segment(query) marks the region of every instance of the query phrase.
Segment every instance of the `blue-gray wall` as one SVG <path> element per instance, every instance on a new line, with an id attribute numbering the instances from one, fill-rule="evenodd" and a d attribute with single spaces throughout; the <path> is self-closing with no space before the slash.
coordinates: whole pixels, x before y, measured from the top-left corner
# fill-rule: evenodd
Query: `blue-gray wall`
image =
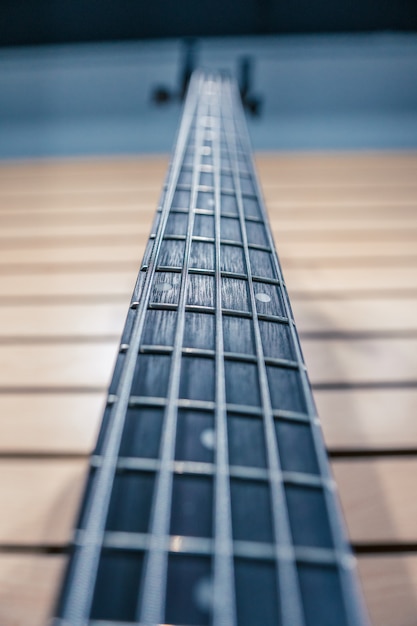
<path id="1" fill-rule="evenodd" d="M 238 57 L 251 54 L 254 61 L 254 91 L 263 98 L 262 116 L 250 120 L 250 130 L 255 149 L 294 149 L 417 148 L 417 34 L 363 34 L 359 35 L 324 35 L 211 39 L 200 40 L 198 57 L 200 66 L 236 70 Z M 178 39 L 133 43 L 84 44 L 0 50 L 0 158 L 15 158 L 33 156 L 152 152 L 170 151 L 180 113 L 180 104 L 172 103 L 158 108 L 150 102 L 152 89 L 159 84 L 175 87 L 178 81 L 182 46 Z"/>

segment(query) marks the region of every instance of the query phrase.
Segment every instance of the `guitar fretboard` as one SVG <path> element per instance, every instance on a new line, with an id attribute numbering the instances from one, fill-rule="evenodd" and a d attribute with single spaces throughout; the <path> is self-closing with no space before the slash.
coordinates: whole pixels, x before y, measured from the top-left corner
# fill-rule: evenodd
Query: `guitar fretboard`
<path id="1" fill-rule="evenodd" d="M 235 85 L 228 77 L 197 74 L 192 79 L 170 169 L 129 310 L 97 447 L 91 459 L 91 470 L 55 625 L 165 624 L 203 626 L 353 626 L 367 623 L 357 588 L 355 564 L 347 542 L 290 305 L 255 174 L 242 110 Z"/>

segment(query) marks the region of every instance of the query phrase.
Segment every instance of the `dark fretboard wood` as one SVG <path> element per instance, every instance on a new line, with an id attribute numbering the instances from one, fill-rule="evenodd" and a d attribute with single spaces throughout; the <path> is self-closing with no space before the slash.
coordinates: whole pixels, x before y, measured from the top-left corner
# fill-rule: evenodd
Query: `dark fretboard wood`
<path id="1" fill-rule="evenodd" d="M 128 314 L 98 444 L 91 461 L 91 471 L 72 553 L 55 626 L 115 623 L 240 626 L 349 626 L 367 624 L 355 577 L 355 563 L 347 543 L 293 318 L 253 167 L 242 113 L 235 87 L 228 78 L 198 74 L 192 80 L 170 170 Z"/>

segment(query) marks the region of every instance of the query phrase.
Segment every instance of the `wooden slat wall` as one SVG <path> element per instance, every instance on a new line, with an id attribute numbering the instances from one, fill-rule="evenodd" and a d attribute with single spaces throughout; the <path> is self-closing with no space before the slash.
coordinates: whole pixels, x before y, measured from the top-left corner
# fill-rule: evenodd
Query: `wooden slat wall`
<path id="1" fill-rule="evenodd" d="M 94 443 L 127 306 L 167 166 L 166 158 L 142 158 L 48 161 L 3 164 L 0 168 L 0 507 L 0 623 L 5 626 L 44 626 L 51 610 L 65 561 L 64 549 L 69 540 L 84 481 L 88 454 Z M 366 598 L 374 626 L 413 626 L 417 616 L 417 507 L 412 494 L 417 471 L 417 154 L 273 154 L 258 156 L 259 171 L 306 358 L 351 537 L 357 550 Z"/>
<path id="2" fill-rule="evenodd" d="M 53 606 L 65 563 L 65 549 L 70 539 L 84 483 L 88 457 L 96 438 L 104 402 L 129 301 L 168 163 L 166 158 L 45 162 L 3 164 L 0 168 L 0 559 L 0 625 L 5 626 L 45 626 Z"/>

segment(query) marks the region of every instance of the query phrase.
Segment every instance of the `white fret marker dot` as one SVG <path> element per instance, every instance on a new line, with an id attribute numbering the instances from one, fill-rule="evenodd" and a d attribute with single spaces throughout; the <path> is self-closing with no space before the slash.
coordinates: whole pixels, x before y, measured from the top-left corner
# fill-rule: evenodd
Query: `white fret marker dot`
<path id="1" fill-rule="evenodd" d="M 208 428 L 202 431 L 200 436 L 200 440 L 203 446 L 210 450 L 214 449 L 215 445 L 215 433 L 213 429 Z"/>
<path id="2" fill-rule="evenodd" d="M 211 612 L 213 607 L 213 586 L 212 582 L 210 578 L 201 578 L 196 584 L 193 590 L 194 600 L 196 605 L 201 611 L 206 612 Z"/>
<path id="3" fill-rule="evenodd" d="M 155 290 L 163 292 L 168 291 L 172 289 L 172 285 L 169 283 L 163 282 L 155 284 Z"/>
<path id="4" fill-rule="evenodd" d="M 264 293 L 257 293 L 255 296 L 258 301 L 265 303 L 267 303 L 271 301 L 271 297 L 268 294 Z"/>
<path id="5" fill-rule="evenodd" d="M 205 156 L 209 156 L 211 153 L 211 148 L 208 146 L 203 146 L 201 150 L 201 154 Z"/>
<path id="6" fill-rule="evenodd" d="M 214 206 L 215 202 L 214 199 L 209 199 L 208 202 L 208 206 Z"/>

